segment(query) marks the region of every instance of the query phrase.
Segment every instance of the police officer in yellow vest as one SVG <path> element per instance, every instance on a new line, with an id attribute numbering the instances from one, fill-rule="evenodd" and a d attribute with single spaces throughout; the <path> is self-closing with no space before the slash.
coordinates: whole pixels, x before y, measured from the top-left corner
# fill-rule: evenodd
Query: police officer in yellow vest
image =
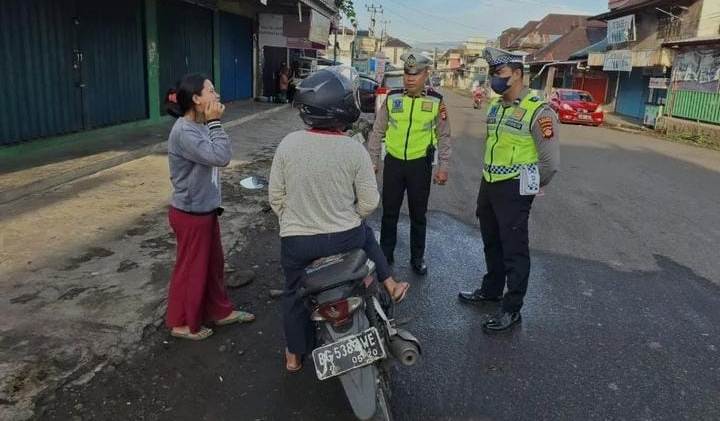
<path id="1" fill-rule="evenodd" d="M 485 147 L 483 176 L 477 203 L 477 214 L 481 227 L 487 270 L 480 289 L 459 293 L 462 301 L 475 303 L 502 302 L 501 310 L 483 323 L 483 330 L 487 333 L 506 331 L 521 321 L 520 312 L 527 289 L 530 270 L 528 231 L 528 218 L 534 198 L 556 173 L 559 165 L 558 116 L 539 95 L 523 86 L 523 58 L 495 48 L 487 48 L 483 54 L 490 67 L 492 89 L 502 97 L 490 103 L 487 118 L 487 139 Z M 508 291 L 503 295 L 505 285 Z"/>
<path id="2" fill-rule="evenodd" d="M 385 104 L 378 111 L 368 146 L 372 161 L 377 171 L 381 148 L 381 140 L 385 138 L 386 156 L 384 162 L 382 202 L 383 212 L 380 243 L 389 263 L 393 265 L 399 215 L 406 191 L 411 223 L 410 255 L 412 268 L 418 275 L 426 275 L 427 267 L 424 260 L 426 229 L 426 215 L 433 174 L 433 165 L 436 149 L 438 153 L 438 166 L 434 179 L 437 184 L 444 185 L 448 179 L 448 164 L 451 152 L 450 130 L 446 108 L 441 95 L 434 90 L 424 88 L 428 77 L 430 60 L 418 53 L 410 52 L 400 57 L 404 62 L 404 88 L 390 91 Z"/>

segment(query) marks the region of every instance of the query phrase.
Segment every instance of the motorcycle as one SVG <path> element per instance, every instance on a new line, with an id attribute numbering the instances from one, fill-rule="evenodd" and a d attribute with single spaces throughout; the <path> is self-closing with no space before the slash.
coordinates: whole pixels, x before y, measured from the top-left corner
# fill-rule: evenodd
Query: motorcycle
<path id="1" fill-rule="evenodd" d="M 482 104 L 485 100 L 487 96 L 484 89 L 481 87 L 477 87 L 473 90 L 472 94 L 473 100 L 473 109 L 477 109 L 481 108 Z"/>
<path id="2" fill-rule="evenodd" d="M 316 324 L 318 345 L 311 353 L 318 379 L 322 381 L 339 378 L 355 415 L 362 420 L 379 420 L 388 421 L 392 419 L 390 401 L 391 395 L 389 375 L 395 359 L 405 366 L 414 366 L 421 356 L 420 343 L 411 333 L 397 327 L 393 319 L 394 303 L 376 278 L 374 263 L 368 259 L 364 251 L 359 249 L 347 253 L 321 258 L 306 268 L 306 276 L 301 294 L 312 312 L 311 319 Z"/>

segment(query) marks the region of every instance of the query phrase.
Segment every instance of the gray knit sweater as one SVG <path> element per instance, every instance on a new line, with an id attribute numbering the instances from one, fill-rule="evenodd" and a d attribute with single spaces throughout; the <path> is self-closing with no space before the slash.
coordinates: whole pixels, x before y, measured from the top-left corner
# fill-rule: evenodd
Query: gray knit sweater
<path id="1" fill-rule="evenodd" d="M 172 206 L 183 211 L 195 213 L 202 213 L 209 212 L 219 207 L 221 202 L 221 187 L 218 167 L 224 167 L 228 165 L 231 159 L 232 155 L 230 138 L 223 129 L 219 121 L 212 121 L 206 125 L 193 122 L 181 117 L 176 122 L 171 131 L 168 142 L 168 150 L 171 181 L 174 189 L 171 201 Z"/>
<path id="2" fill-rule="evenodd" d="M 378 206 L 379 194 L 375 176 L 369 155 L 363 145 L 348 136 L 299 131 L 287 135 L 278 147 L 272 164 L 269 189 L 269 198 L 272 208 L 279 218 L 281 237 L 324 234 L 342 232 L 358 227 Z"/>

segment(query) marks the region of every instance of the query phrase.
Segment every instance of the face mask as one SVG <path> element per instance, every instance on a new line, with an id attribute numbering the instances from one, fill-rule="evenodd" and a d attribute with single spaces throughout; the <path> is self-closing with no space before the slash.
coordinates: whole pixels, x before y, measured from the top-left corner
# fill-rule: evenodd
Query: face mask
<path id="1" fill-rule="evenodd" d="M 491 79 L 491 87 L 494 92 L 500 95 L 504 94 L 510 87 L 509 80 L 510 82 L 511 77 L 502 78 L 502 77 L 493 76 Z"/>

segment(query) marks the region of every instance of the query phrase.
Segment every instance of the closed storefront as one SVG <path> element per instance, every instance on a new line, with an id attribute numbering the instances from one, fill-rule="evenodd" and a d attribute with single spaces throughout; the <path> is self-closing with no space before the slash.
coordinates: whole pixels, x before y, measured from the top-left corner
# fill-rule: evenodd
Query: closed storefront
<path id="1" fill-rule="evenodd" d="M 619 114 L 637 119 L 643 119 L 645 112 L 645 105 L 649 96 L 649 86 L 650 76 L 644 76 L 643 68 L 634 68 L 631 73 L 621 72 L 619 78 L 620 87 L 618 93 L 616 111 Z"/>
<path id="2" fill-rule="evenodd" d="M 213 75 L 213 11 L 202 7 L 175 0 L 164 0 L 158 3 L 158 34 L 160 65 L 160 98 L 164 98 L 166 91 L 173 86 L 187 73 L 202 73 L 211 79 Z"/>
<path id="3" fill-rule="evenodd" d="M 222 101 L 245 99 L 252 97 L 253 63 L 252 21 L 248 18 L 228 13 L 220 13 L 220 57 Z"/>
<path id="4" fill-rule="evenodd" d="M 608 85 L 608 78 L 604 73 L 591 71 L 589 72 L 580 72 L 576 73 L 573 83 L 573 89 L 583 90 L 589 92 L 595 101 L 601 104 L 605 104 L 607 95 Z"/>
<path id="5" fill-rule="evenodd" d="M 147 114 L 144 51 L 142 0 L 132 0 L 120 2 L 101 3 L 89 0 L 5 0 L 0 10 L 1 42 L 3 58 L 0 62 L 0 71 L 7 78 L 3 87 L 5 95 L 3 107 L 4 111 L 0 116 L 0 144 L 9 144 L 24 140 L 55 135 L 145 118 Z"/>

